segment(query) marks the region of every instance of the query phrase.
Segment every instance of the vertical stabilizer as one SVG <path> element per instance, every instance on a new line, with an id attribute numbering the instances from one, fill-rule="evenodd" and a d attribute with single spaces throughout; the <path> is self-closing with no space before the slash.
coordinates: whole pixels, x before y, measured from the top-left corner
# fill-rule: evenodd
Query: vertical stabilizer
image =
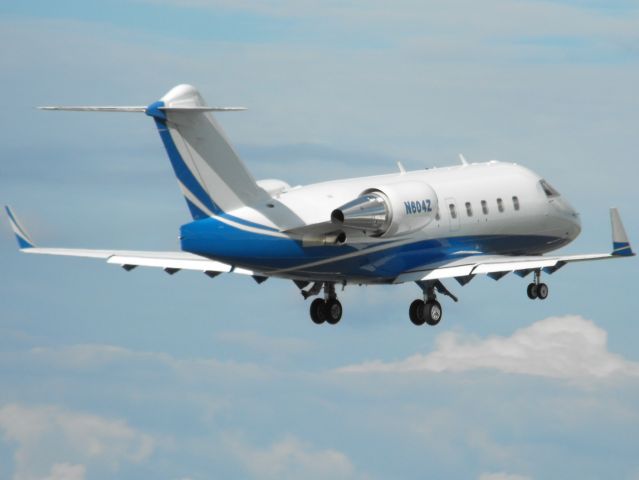
<path id="1" fill-rule="evenodd" d="M 207 113 L 208 108 L 197 90 L 189 85 L 178 85 L 172 89 L 159 101 L 147 107 L 146 113 L 154 118 L 179 183 L 193 217 L 198 219 L 220 214 L 248 205 L 254 205 L 268 201 L 268 194 L 257 185 L 255 180 L 230 144 L 219 125 L 211 115 Z"/>

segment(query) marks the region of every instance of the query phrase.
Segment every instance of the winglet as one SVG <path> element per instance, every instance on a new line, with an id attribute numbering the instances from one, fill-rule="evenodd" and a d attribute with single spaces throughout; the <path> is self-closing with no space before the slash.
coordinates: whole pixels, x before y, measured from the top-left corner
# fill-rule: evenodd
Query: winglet
<path id="1" fill-rule="evenodd" d="M 26 249 L 33 248 L 35 245 L 31 238 L 26 231 L 22 226 L 14 214 L 9 206 L 4 206 L 7 214 L 13 231 L 16 237 L 20 250 Z"/>
<path id="2" fill-rule="evenodd" d="M 612 255 L 619 256 L 630 256 L 634 255 L 618 211 L 616 208 L 611 208 L 610 211 L 612 231 L 613 241 L 613 250 Z"/>

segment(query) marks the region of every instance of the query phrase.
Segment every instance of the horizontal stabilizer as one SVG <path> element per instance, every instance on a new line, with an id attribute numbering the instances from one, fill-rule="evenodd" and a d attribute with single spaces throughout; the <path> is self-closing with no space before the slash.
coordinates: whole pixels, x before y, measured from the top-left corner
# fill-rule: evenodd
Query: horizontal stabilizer
<path id="1" fill-rule="evenodd" d="M 49 111 L 76 111 L 99 112 L 137 112 L 144 113 L 146 110 L 146 106 L 42 106 L 37 109 Z"/>
<path id="2" fill-rule="evenodd" d="M 147 106 L 42 106 L 37 109 L 49 111 L 67 111 L 90 112 L 114 112 L 137 113 L 147 113 Z M 189 106 L 174 106 L 172 107 L 159 107 L 159 110 L 171 112 L 197 113 L 208 112 L 220 112 L 243 111 L 247 108 L 234 106 L 228 107 Z"/>

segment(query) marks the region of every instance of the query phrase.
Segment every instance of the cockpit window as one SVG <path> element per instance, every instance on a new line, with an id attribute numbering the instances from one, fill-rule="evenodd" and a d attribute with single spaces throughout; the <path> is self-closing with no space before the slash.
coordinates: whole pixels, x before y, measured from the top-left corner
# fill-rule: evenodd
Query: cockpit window
<path id="1" fill-rule="evenodd" d="M 547 182 L 544 180 L 540 180 L 540 184 L 545 193 L 547 197 L 551 198 L 560 196 L 560 193 L 555 189 Z"/>

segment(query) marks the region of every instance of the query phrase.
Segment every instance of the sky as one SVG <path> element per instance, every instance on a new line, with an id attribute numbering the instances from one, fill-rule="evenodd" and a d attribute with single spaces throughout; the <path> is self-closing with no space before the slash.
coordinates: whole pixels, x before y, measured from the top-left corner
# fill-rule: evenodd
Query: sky
<path id="1" fill-rule="evenodd" d="M 189 271 L 170 276 L 154 269 L 127 271 L 92 260 L 20 255 L 4 214 L 0 219 L 0 480 L 163 479 L 410 479 L 433 478 L 492 480 L 639 478 L 639 358 L 635 259 L 572 265 L 544 278 L 551 290 L 546 302 L 529 302 L 525 293 L 526 281 L 510 274 L 498 282 L 480 277 L 464 287 L 448 282 L 459 303 L 443 298 L 444 318 L 436 328 L 414 327 L 408 319 L 408 305 L 421 294 L 416 285 L 349 287 L 339 295 L 346 313 L 337 327 L 315 326 L 308 317 L 308 305 L 291 282 L 272 279 L 258 286 L 251 278 L 223 274 L 214 279 Z M 194 84 L 211 105 L 245 105 L 249 110 L 217 117 L 256 178 L 281 178 L 292 185 L 395 171 L 398 159 L 409 169 L 456 164 L 460 152 L 470 161 L 502 160 L 523 164 L 547 178 L 581 213 L 583 232 L 565 253 L 608 252 L 611 246 L 608 208 L 618 206 L 631 241 L 639 242 L 636 184 L 639 98 L 639 7 L 635 1 L 468 0 L 387 2 L 175 0 L 49 1 L 0 2 L 0 84 L 5 93 L 0 112 L 0 201 L 12 205 L 36 242 L 44 246 L 165 250 L 178 249 L 178 228 L 190 218 L 153 124 L 145 116 L 40 112 L 33 107 L 45 104 L 150 104 L 179 82 Z"/>

